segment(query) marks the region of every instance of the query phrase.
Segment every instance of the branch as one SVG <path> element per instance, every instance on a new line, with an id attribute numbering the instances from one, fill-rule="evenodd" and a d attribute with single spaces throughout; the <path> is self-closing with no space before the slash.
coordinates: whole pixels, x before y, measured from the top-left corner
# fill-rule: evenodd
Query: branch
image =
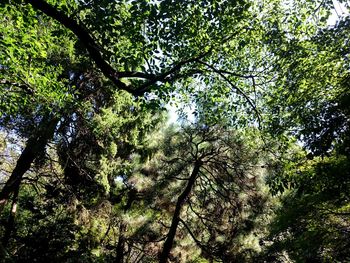
<path id="1" fill-rule="evenodd" d="M 53 6 L 42 0 L 24 0 L 35 8 L 50 17 L 54 19 L 73 32 L 86 48 L 91 58 L 106 77 L 112 81 L 119 89 L 127 91 L 135 96 L 139 96 L 150 90 L 150 87 L 158 81 L 168 81 L 166 78 L 182 68 L 183 66 L 199 60 L 212 51 L 210 50 L 195 57 L 180 62 L 176 64 L 169 70 L 161 74 L 157 75 L 140 72 L 119 72 L 112 67 L 102 56 L 99 46 L 93 38 L 85 28 L 63 12 L 58 10 Z M 120 80 L 120 78 L 138 78 L 147 79 L 148 81 L 136 89 L 134 89 Z"/>
<path id="2" fill-rule="evenodd" d="M 54 19 L 73 32 L 78 38 L 81 42 L 86 48 L 91 57 L 91 59 L 95 62 L 97 66 L 107 78 L 111 80 L 119 89 L 124 90 L 134 95 L 134 91 L 127 85 L 121 81 L 119 79 L 118 71 L 117 71 L 103 59 L 102 55 L 97 44 L 91 35 L 80 25 L 74 20 L 65 14 L 46 2 L 42 0 L 25 0 L 35 8 L 39 10 L 48 16 Z"/>
<path id="3" fill-rule="evenodd" d="M 119 78 L 137 78 L 146 79 L 150 80 L 156 77 L 156 75 L 155 74 L 151 74 L 142 72 L 130 71 L 126 71 L 124 72 L 119 72 L 118 74 Z"/>
<path id="4" fill-rule="evenodd" d="M 233 89 L 239 92 L 245 99 L 255 112 L 258 119 L 258 123 L 260 129 L 261 126 L 261 121 L 260 114 L 258 110 L 254 104 L 248 96 L 248 95 L 244 93 L 241 89 L 234 84 L 219 70 L 214 67 L 215 66 L 209 65 L 209 64 L 202 61 L 200 61 L 198 62 L 206 66 L 212 70 L 216 73 L 228 83 L 231 87 Z"/>
<path id="5" fill-rule="evenodd" d="M 225 70 L 217 69 L 217 71 L 223 74 L 226 74 L 234 76 L 241 78 L 250 79 L 256 77 L 256 75 L 250 75 L 252 74 L 248 75 L 241 74 L 234 72 Z M 208 66 L 210 65 L 205 65 Z"/>
<path id="6" fill-rule="evenodd" d="M 211 52 L 211 48 L 210 50 L 199 55 L 186 60 L 180 62 L 176 64 L 171 68 L 163 73 L 156 76 L 152 79 L 139 87 L 136 91 L 136 95 L 138 95 L 142 94 L 146 92 L 151 88 L 149 87 L 159 81 L 166 81 L 170 80 L 167 77 L 179 70 L 184 66 L 191 63 L 196 62 L 198 62 L 207 55 Z"/>
<path id="7" fill-rule="evenodd" d="M 206 249 L 204 245 L 196 238 L 194 234 L 191 230 L 190 228 L 183 219 L 180 218 L 180 221 L 186 229 L 192 238 L 198 246 L 202 249 L 206 251 Z"/>
<path id="8" fill-rule="evenodd" d="M 26 93 L 30 95 L 33 95 L 34 93 L 33 89 L 28 85 L 26 84 L 14 82 L 11 81 L 6 79 L 1 79 L 0 82 L 0 84 L 4 85 L 8 85 L 20 88 L 24 90 L 25 90 Z"/>

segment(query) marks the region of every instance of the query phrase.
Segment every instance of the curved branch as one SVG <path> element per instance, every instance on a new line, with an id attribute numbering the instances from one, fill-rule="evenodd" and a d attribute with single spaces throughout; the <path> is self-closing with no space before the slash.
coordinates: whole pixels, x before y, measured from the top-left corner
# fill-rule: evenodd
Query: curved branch
<path id="1" fill-rule="evenodd" d="M 119 72 L 118 74 L 119 78 L 137 78 L 150 80 L 156 77 L 156 75 L 154 74 L 147 73 L 135 71 L 126 71 L 124 72 Z"/>
<path id="2" fill-rule="evenodd" d="M 80 25 L 76 21 L 46 2 L 42 0 L 25 0 L 30 4 L 36 9 L 39 10 L 48 16 L 54 19 L 73 32 L 78 38 L 86 48 L 92 59 L 100 69 L 104 75 L 112 81 L 119 89 L 124 90 L 134 95 L 134 91 L 130 87 L 121 81 L 120 82 L 118 72 L 103 58 L 98 46 L 92 36 Z"/>
<path id="3" fill-rule="evenodd" d="M 180 218 L 180 221 L 186 229 L 190 235 L 197 245 L 198 246 L 202 249 L 206 251 L 207 251 L 204 245 L 196 238 L 194 234 L 191 230 L 190 228 L 184 220 Z"/>
<path id="4" fill-rule="evenodd" d="M 211 48 L 209 51 L 203 53 L 198 55 L 198 56 L 190 58 L 186 60 L 181 61 L 172 66 L 170 69 L 156 76 L 155 77 L 139 87 L 136 91 L 137 94 L 142 94 L 148 91 L 151 85 L 152 85 L 159 81 L 168 81 L 168 77 L 178 71 L 184 66 L 190 64 L 194 62 L 199 62 L 199 60 L 203 58 L 211 52 Z"/>
<path id="5" fill-rule="evenodd" d="M 168 81 L 168 77 L 179 70 L 184 66 L 193 62 L 195 62 L 202 58 L 211 52 L 211 49 L 195 57 L 176 63 L 168 70 L 158 75 L 151 74 L 140 72 L 119 72 L 115 69 L 103 58 L 98 45 L 91 35 L 87 32 L 85 28 L 63 12 L 58 10 L 53 6 L 43 0 L 24 0 L 35 8 L 50 17 L 54 19 L 73 32 L 86 48 L 91 58 L 106 77 L 112 81 L 119 89 L 127 91 L 135 96 L 139 96 L 150 90 L 152 85 L 159 81 Z M 137 88 L 133 88 L 120 80 L 122 77 L 129 78 L 140 78 L 149 80 Z"/>
<path id="6" fill-rule="evenodd" d="M 245 99 L 252 108 L 256 114 L 258 121 L 259 129 L 261 126 L 261 119 L 260 114 L 258 110 L 252 101 L 245 92 L 244 92 L 238 87 L 234 84 L 227 78 L 223 72 L 217 69 L 213 66 L 205 62 L 201 61 L 199 61 L 199 62 L 212 70 L 216 73 L 228 83 L 231 87 L 233 89 L 239 92 Z"/>

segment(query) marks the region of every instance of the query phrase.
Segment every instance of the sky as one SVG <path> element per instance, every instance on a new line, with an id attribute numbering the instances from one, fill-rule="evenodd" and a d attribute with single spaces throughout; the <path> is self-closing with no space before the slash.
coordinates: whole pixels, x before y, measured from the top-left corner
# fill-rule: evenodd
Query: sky
<path id="1" fill-rule="evenodd" d="M 341 16 L 344 16 L 349 15 L 349 11 L 345 6 L 344 4 L 339 3 L 339 1 L 335 0 L 333 0 L 333 4 L 334 8 L 332 11 L 332 13 L 327 22 L 330 26 L 334 26 Z"/>

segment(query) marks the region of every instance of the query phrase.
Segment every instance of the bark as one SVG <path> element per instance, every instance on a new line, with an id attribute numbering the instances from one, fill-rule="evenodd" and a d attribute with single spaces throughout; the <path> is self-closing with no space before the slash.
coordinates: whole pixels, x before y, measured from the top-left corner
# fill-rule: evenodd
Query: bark
<path id="1" fill-rule="evenodd" d="M 165 241 L 163 247 L 162 251 L 159 257 L 159 262 L 162 263 L 166 263 L 167 261 L 172 248 L 177 229 L 178 226 L 180 221 L 180 217 L 181 211 L 189 196 L 196 180 L 197 176 L 198 176 L 201 165 L 201 161 L 196 161 L 195 165 L 192 172 L 185 189 L 184 190 L 180 195 L 178 198 L 173 216 L 171 225 Z"/>
<path id="2" fill-rule="evenodd" d="M 117 246 L 117 257 L 115 262 L 118 263 L 123 263 L 124 259 L 124 255 L 125 239 L 125 235 L 126 227 L 125 223 L 121 222 L 120 225 L 119 236 Z"/>
<path id="3" fill-rule="evenodd" d="M 7 224 L 6 225 L 4 236 L 2 240 L 2 245 L 4 249 L 6 249 L 12 233 L 14 229 L 15 216 L 16 216 L 17 209 L 17 205 L 19 189 L 19 184 L 16 190 L 15 188 L 15 193 L 14 191 L 12 202 L 11 209 Z"/>
<path id="4" fill-rule="evenodd" d="M 41 153 L 45 151 L 45 148 L 48 142 L 53 136 L 58 120 L 57 118 L 43 118 L 35 135 L 29 138 L 24 149 L 19 158 L 13 171 L 0 193 L 0 214 L 7 203 L 10 197 L 19 187 L 23 178 L 24 174 L 30 169 L 31 165 L 37 156 Z"/>
<path id="5" fill-rule="evenodd" d="M 115 261 L 117 263 L 123 263 L 124 261 L 124 257 L 125 253 L 124 248 L 125 250 L 125 244 L 126 240 L 125 233 L 127 229 L 127 226 L 125 222 L 121 221 L 119 227 L 119 236 L 116 250 L 117 252 L 117 257 Z M 135 200 L 136 194 L 137 193 L 135 189 L 130 189 L 128 193 L 128 201 L 124 208 L 124 214 L 130 209 L 133 201 Z"/>

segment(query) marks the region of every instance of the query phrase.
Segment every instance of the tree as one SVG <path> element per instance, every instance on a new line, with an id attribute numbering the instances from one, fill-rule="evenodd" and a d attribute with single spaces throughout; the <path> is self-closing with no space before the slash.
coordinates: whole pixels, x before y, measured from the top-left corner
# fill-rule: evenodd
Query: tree
<path id="1" fill-rule="evenodd" d="M 264 208 L 266 197 L 262 194 L 259 184 L 261 170 L 258 157 L 260 153 L 258 148 L 251 149 L 239 135 L 217 125 L 212 127 L 198 126 L 189 126 L 173 130 L 168 130 L 161 141 L 160 151 L 156 152 L 148 162 L 143 162 L 139 168 L 124 179 L 124 184 L 133 188 L 132 200 L 128 199 L 128 208 L 125 212 L 124 226 L 126 230 L 124 240 L 127 262 L 135 262 L 139 259 L 153 262 L 184 261 L 217 260 L 221 262 L 243 259 L 248 260 L 254 253 L 253 248 L 245 248 L 243 244 L 244 234 L 252 233 Z"/>
<path id="2" fill-rule="evenodd" d="M 247 1 L 182 1 L 174 0 L 152 1 L 73 1 L 13 0 L 0 3 L 0 12 L 2 19 L 0 54 L 1 113 L 0 125 L 5 131 L 14 133 L 27 142 L 0 193 L 0 212 L 5 208 L 3 215 L 8 215 L 11 197 L 24 203 L 31 198 L 45 209 L 47 200 L 60 193 L 63 208 L 73 207 L 72 212 L 61 218 L 52 212 L 53 217 L 67 223 L 67 228 L 74 229 L 74 216 L 107 202 L 115 221 L 100 214 L 93 221 L 107 229 L 103 237 L 94 226 L 81 224 L 83 230 L 93 233 L 91 238 L 82 235 L 78 238 L 66 235 L 73 243 L 83 240 L 81 249 L 87 253 L 86 258 L 97 260 L 92 251 L 107 251 L 105 259 L 126 260 L 154 260 L 162 249 L 159 258 L 164 262 L 171 256 L 177 256 L 172 248 L 177 236 L 189 234 L 208 260 L 234 260 L 240 252 L 235 251 L 236 232 L 248 231 L 257 213 L 250 203 L 256 197 L 239 197 L 233 189 L 256 192 L 254 180 L 249 181 L 246 176 L 249 166 L 242 171 L 228 167 L 220 160 L 214 165 L 208 160 L 219 158 L 231 160 L 235 149 L 241 143 L 215 137 L 208 127 L 218 123 L 223 126 L 237 128 L 267 127 L 278 139 L 290 141 L 287 128 L 301 127 L 302 131 L 293 133 L 303 140 L 313 155 L 327 155 L 347 153 L 348 130 L 346 46 L 347 19 L 333 30 L 319 31 L 328 16 L 330 1 L 296 1 L 287 2 L 275 0 L 265 2 Z M 177 97 L 182 102 L 193 105 L 198 125 L 192 135 L 178 136 L 179 140 L 189 145 L 196 145 L 198 153 L 173 148 L 188 159 L 173 163 L 159 174 L 165 185 L 150 184 L 141 194 L 142 183 L 132 181 L 136 174 L 144 174 L 139 168 L 159 150 L 148 146 L 147 139 L 159 122 L 160 111 L 168 101 L 176 102 Z M 132 233 L 124 218 L 135 212 L 135 208 L 146 213 L 150 224 L 141 224 Z M 234 197 L 241 200 L 230 203 L 232 211 L 245 212 L 254 218 L 239 218 L 232 214 L 221 219 L 216 211 L 227 211 L 216 199 L 230 200 Z M 30 178 L 42 185 L 43 198 L 25 186 L 21 196 L 20 186 Z M 203 212 L 206 219 L 211 213 L 226 227 L 232 238 L 222 235 L 223 230 L 216 224 L 199 220 Z M 296 182 L 279 174 L 270 180 L 279 190 Z M 176 206 L 166 195 L 158 197 L 151 194 L 153 187 L 178 195 Z M 6 245 L 14 229 L 13 217 L 9 215 L 4 230 Z M 288 162 L 276 167 L 290 175 L 297 163 Z M 58 164 L 43 174 L 59 175 L 51 181 L 40 172 L 53 161 Z M 175 179 L 174 172 L 191 174 L 184 183 Z M 153 221 L 160 216 L 167 218 L 161 223 L 170 224 L 170 231 Z M 45 223 L 37 227 L 36 235 L 51 227 Z M 243 176 L 242 181 L 228 181 L 236 173 Z M 165 238 L 164 248 L 159 247 L 156 237 Z M 159 211 L 153 208 L 156 203 L 169 207 Z M 83 209 L 63 201 L 76 200 Z M 247 204 L 249 212 L 238 206 L 239 202 Z M 326 95 L 321 89 L 332 82 Z M 185 208 L 191 211 L 185 219 L 182 214 Z M 224 127 L 216 132 L 226 138 Z M 329 50 L 326 46 L 333 41 L 335 49 Z M 68 189 L 56 191 L 55 184 Z M 228 150 L 229 156 L 214 147 Z M 237 224 L 230 222 L 228 218 L 237 218 Z M 39 214 L 29 205 L 30 213 Z M 150 236 L 144 232 L 153 228 Z M 334 77 L 332 69 L 340 72 Z M 265 136 L 265 148 L 269 145 Z M 216 174 L 223 173 L 223 179 Z M 68 249 L 63 243 L 62 250 Z M 64 238 L 66 231 L 58 239 Z"/>
<path id="3" fill-rule="evenodd" d="M 231 131 L 226 131 L 219 126 L 208 127 L 202 126 L 194 129 L 190 127 L 182 129 L 187 148 L 183 154 L 181 149 L 179 155 L 174 157 L 181 159 L 186 163 L 191 164 L 191 172 L 183 189 L 177 199 L 170 227 L 160 255 L 160 262 L 166 262 L 179 227 L 181 222 L 183 230 L 187 232 L 202 251 L 204 258 L 211 260 L 234 261 L 240 256 L 243 258 L 246 251 L 239 251 L 239 236 L 252 230 L 257 214 L 263 210 L 264 199 L 259 191 L 259 179 L 257 173 L 259 149 L 254 149 L 252 153 L 243 140 L 238 135 Z M 181 180 L 187 172 L 183 170 L 176 176 Z"/>
<path id="4" fill-rule="evenodd" d="M 124 90 L 137 97 L 154 90 L 159 105 L 163 96 L 171 93 L 182 80 L 195 79 L 196 74 L 202 74 L 214 67 L 210 61 L 230 53 L 230 47 L 238 45 L 231 39 L 249 39 L 245 32 L 251 30 L 246 26 L 252 15 L 248 10 L 249 3 L 213 2 L 200 8 L 192 2 L 178 2 L 169 6 L 167 1 L 156 3 L 137 1 L 129 3 L 87 3 L 64 2 L 59 4 L 34 1 L 23 2 L 19 1 L 12 1 L 1 4 L 5 24 L 1 70 L 3 88 L 2 97 L 6 97 L 5 92 L 10 91 L 11 96 L 2 105 L 4 110 L 2 117 L 4 128 L 18 130 L 19 134 L 29 140 L 12 174 L 0 193 L 1 208 L 5 205 L 11 194 L 17 191 L 24 174 L 36 159 L 44 154 L 47 143 L 52 140 L 57 130 L 70 126 L 69 121 L 79 114 L 79 108 L 87 103 L 91 108 L 91 115 L 100 107 L 108 104 L 108 98 L 112 91 L 103 87 L 108 83 L 120 90 Z M 247 95 L 232 84 L 230 90 L 238 91 L 253 106 Z M 218 74 L 237 75 L 215 69 Z M 173 15 L 175 10 L 188 10 L 178 13 L 179 18 Z M 178 91 L 190 92 L 185 88 Z M 71 18 L 74 13 L 78 20 Z M 185 27 L 190 31 L 179 30 Z M 222 26 L 221 31 L 217 30 L 218 26 Z M 29 28 L 32 34 L 26 34 Z M 225 48 L 221 55 L 221 46 Z M 13 26 L 18 23 L 18 30 Z M 203 30 L 196 30 L 199 25 Z"/>
<path id="5" fill-rule="evenodd" d="M 98 258 L 108 260 L 114 259 L 113 250 L 119 236 L 113 231 L 119 231 L 119 223 L 120 215 L 124 209 L 124 202 L 133 190 L 128 187 L 121 187 L 117 183 L 117 178 L 123 176 L 127 178 L 133 166 L 133 155 L 138 154 L 144 158 L 148 156 L 145 138 L 158 124 L 162 117 L 161 112 L 149 111 L 140 103 L 133 101 L 130 95 L 116 92 L 113 97 L 111 106 L 107 108 L 101 108 L 99 114 L 81 119 L 89 112 L 81 112 L 82 116 L 75 116 L 69 127 L 62 125 L 55 135 L 55 142 L 49 145 L 49 149 L 41 161 L 35 163 L 23 179 L 21 192 L 19 196 L 20 210 L 17 214 L 17 224 L 8 231 L 9 227 L 5 224 L 0 233 L 8 233 L 7 243 L 3 242 L 9 256 L 5 258 L 20 261 L 50 261 L 60 262 L 68 260 L 89 261 L 94 261 Z M 9 212 L 7 208 L 2 218 L 5 222 Z M 115 236 L 110 236 L 109 232 L 113 232 Z M 57 228 L 62 230 L 57 234 Z"/>
<path id="6" fill-rule="evenodd" d="M 296 46 L 291 40 L 286 43 L 289 56 L 282 52 L 277 52 L 281 58 L 281 69 L 285 69 L 285 75 L 278 80 L 276 89 L 271 89 L 270 108 L 272 114 L 280 116 L 272 120 L 270 124 L 274 132 L 278 131 L 281 136 L 296 136 L 303 144 L 305 152 L 299 150 L 299 154 L 291 160 L 286 161 L 281 172 L 271 181 L 275 190 L 290 189 L 282 198 L 281 208 L 277 210 L 277 217 L 273 224 L 270 237 L 273 242 L 267 253 L 272 254 L 285 250 L 293 260 L 302 262 L 310 260 L 322 263 L 325 259 L 333 261 L 348 261 L 349 243 L 349 215 L 348 211 L 349 181 L 349 175 L 348 171 L 349 159 L 348 143 L 349 139 L 349 91 L 347 82 L 349 73 L 347 62 L 348 51 L 345 47 L 348 30 L 348 17 L 343 17 L 332 27 L 309 31 L 309 35 L 298 41 Z"/>
<path id="7" fill-rule="evenodd" d="M 201 12 L 191 3 L 178 3 L 180 8 L 193 7 L 186 17 L 196 16 L 198 24 L 205 24 L 211 31 L 211 36 L 202 35 L 199 31 L 196 37 L 196 43 L 202 42 L 202 37 L 216 39 L 206 48 L 183 42 L 190 36 L 186 34 L 176 34 L 171 44 L 164 41 L 168 38 L 168 32 L 159 31 L 159 23 L 166 25 L 167 20 L 163 13 L 170 15 L 167 3 L 158 4 L 145 2 L 121 3 L 110 4 L 110 2 L 85 4 L 81 3 L 65 2 L 56 7 L 44 1 L 29 1 L 30 5 L 16 1 L 2 4 L 2 12 L 6 13 L 4 33 L 2 65 L 2 82 L 6 90 L 14 90 L 14 96 L 9 98 L 9 103 L 2 104 L 4 108 L 3 118 L 7 127 L 10 123 L 14 127 L 30 133 L 25 135 L 29 138 L 26 153 L 19 159 L 18 168 L 2 191 L 1 204 L 5 204 L 9 196 L 37 156 L 44 152 L 45 145 L 53 136 L 60 118 L 74 115 L 75 111 L 82 101 L 87 100 L 97 93 L 101 84 L 97 81 L 102 78 L 98 74 L 99 69 L 111 83 L 117 88 L 138 96 L 154 89 L 160 90 L 157 83 L 170 83 L 174 80 L 195 73 L 191 64 L 210 54 L 216 41 L 227 42 L 226 38 L 215 30 L 216 26 L 209 23 L 207 16 L 216 16 L 218 22 L 229 25 L 229 19 L 238 19 L 232 13 L 240 16 L 248 6 L 244 5 L 230 5 L 226 3 L 219 7 L 226 12 L 213 11 L 209 6 Z M 33 119 L 37 130 L 30 132 L 23 124 L 22 120 Z M 50 122 L 53 129 L 46 130 L 47 134 L 40 134 L 41 127 L 46 127 Z M 32 100 L 33 112 L 23 106 L 27 100 Z M 175 32 L 179 33 L 180 22 L 170 26 Z M 71 18 L 71 14 L 78 16 L 79 22 Z M 18 23 L 19 29 L 14 31 L 13 23 Z M 168 85 L 163 85 L 167 93 L 171 91 Z M 44 119 L 41 125 L 34 120 Z M 160 57 L 156 54 L 160 52 L 167 54 Z M 128 84 L 120 79 L 130 79 Z M 135 48 L 128 50 L 132 42 Z M 141 17 L 137 21 L 132 18 L 137 16 Z M 29 27 L 32 34 L 26 34 Z M 56 109 L 50 114 L 46 113 L 52 109 Z M 90 63 L 89 58 L 94 62 L 95 66 Z M 91 95 L 88 91 L 92 84 Z M 35 8 L 43 12 L 36 13 Z M 109 94 L 105 89 L 102 94 Z M 38 145 L 37 149 L 32 145 Z"/>

